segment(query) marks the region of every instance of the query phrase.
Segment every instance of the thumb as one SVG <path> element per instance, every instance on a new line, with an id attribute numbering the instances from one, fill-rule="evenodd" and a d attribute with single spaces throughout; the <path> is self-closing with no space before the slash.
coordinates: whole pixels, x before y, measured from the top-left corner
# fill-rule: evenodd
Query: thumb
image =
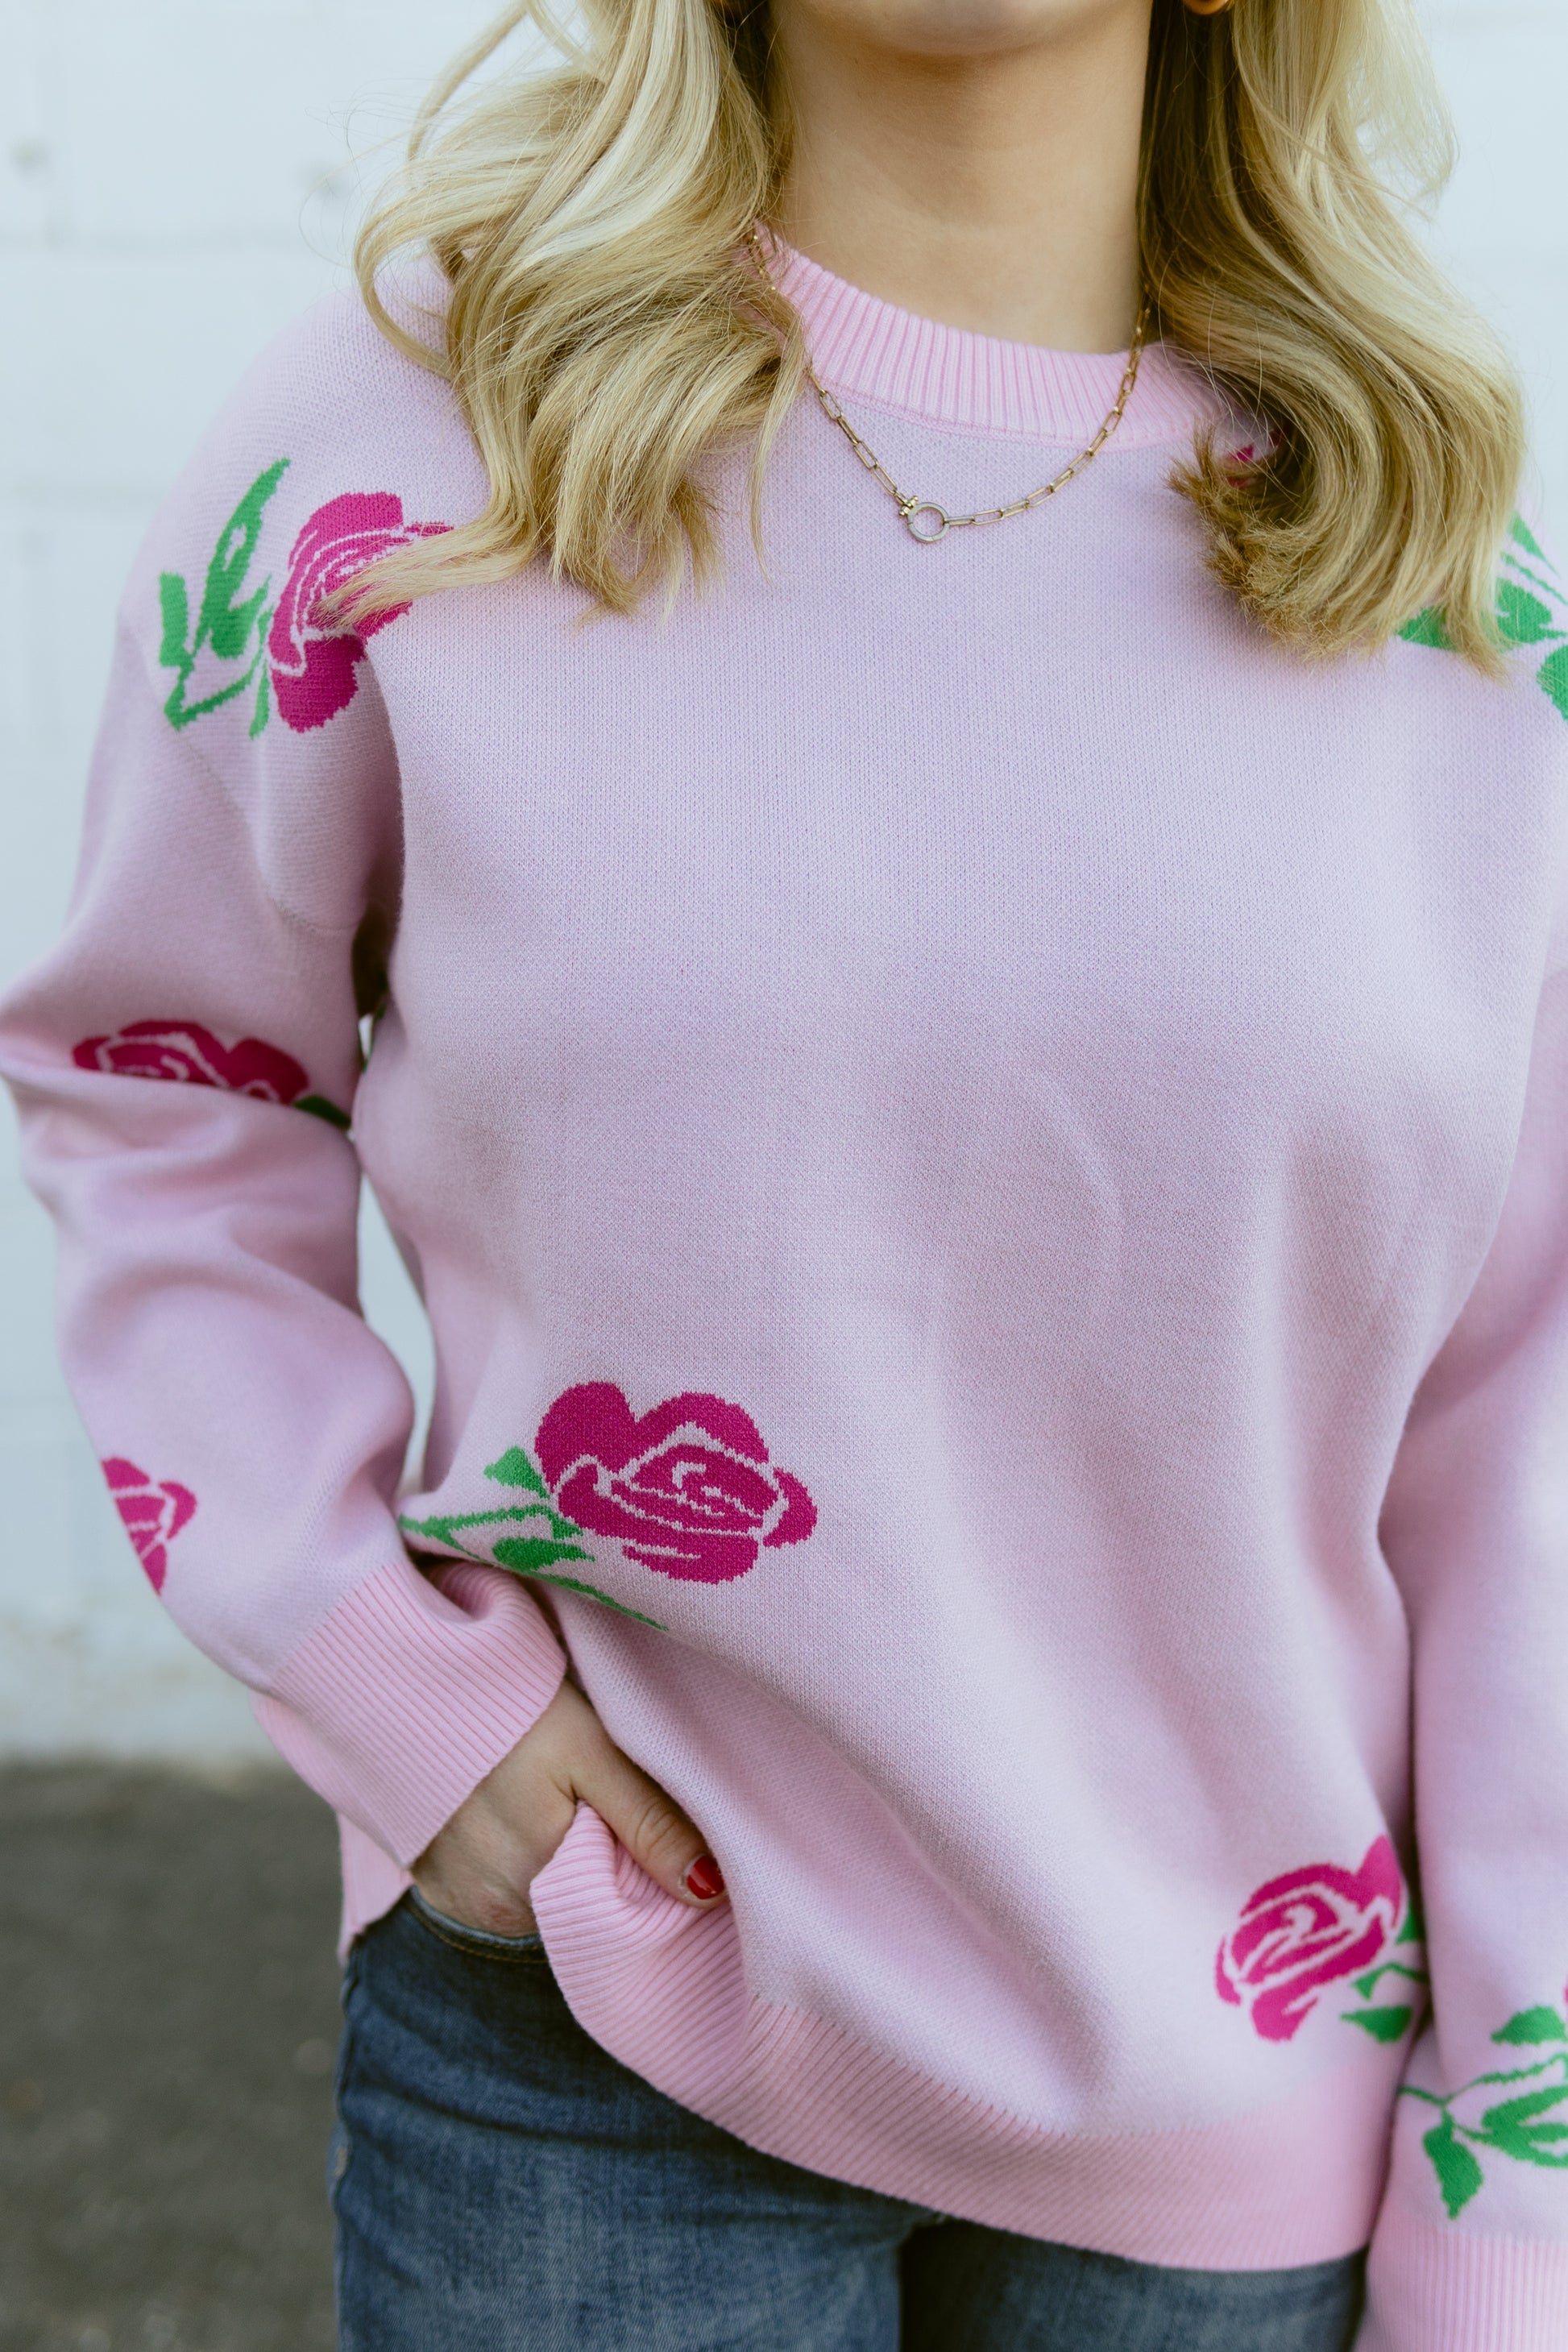
<path id="1" fill-rule="evenodd" d="M 593 1806 L 627 1852 L 664 1890 L 692 1907 L 708 1908 L 725 1895 L 723 1877 L 700 1832 L 664 1790 L 606 1738 L 603 1748 L 574 1776 L 576 1793 Z"/>

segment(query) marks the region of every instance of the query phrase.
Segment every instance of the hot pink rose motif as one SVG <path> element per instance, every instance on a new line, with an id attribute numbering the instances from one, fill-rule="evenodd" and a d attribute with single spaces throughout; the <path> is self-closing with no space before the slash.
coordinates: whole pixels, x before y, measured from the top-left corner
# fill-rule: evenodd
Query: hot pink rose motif
<path id="1" fill-rule="evenodd" d="M 607 1382 L 573 1386 L 550 1405 L 536 1433 L 537 1458 L 558 1508 L 583 1529 L 619 1539 L 628 1558 L 678 1580 L 731 1581 L 755 1566 L 760 1549 L 804 1542 L 816 1528 L 816 1507 L 801 1480 L 773 1466 L 760 1432 L 743 1410 L 712 1394 L 683 1392 L 636 1418 L 620 1389 Z"/>
<path id="2" fill-rule="evenodd" d="M 114 1033 L 83 1039 L 74 1046 L 71 1056 L 78 1066 L 93 1071 L 208 1087 L 302 1110 L 342 1129 L 352 1125 L 349 1115 L 322 1096 L 307 1093 L 308 1073 L 292 1056 L 263 1040 L 248 1036 L 227 1046 L 202 1024 L 169 1019 L 149 1019 L 128 1024 Z"/>
<path id="3" fill-rule="evenodd" d="M 110 1457 L 100 1465 L 121 1516 L 154 1591 L 162 1592 L 167 1568 L 166 1547 L 196 1512 L 196 1499 L 187 1487 L 173 1480 L 157 1481 L 124 1457 Z"/>
<path id="4" fill-rule="evenodd" d="M 73 1049 L 73 1062 L 86 1069 L 211 1087 L 287 1106 L 296 1102 L 310 1084 L 305 1069 L 289 1055 L 258 1038 L 243 1038 L 228 1047 L 201 1024 L 163 1019 L 133 1021 L 113 1034 L 82 1039 Z"/>
<path id="5" fill-rule="evenodd" d="M 383 556 L 418 539 L 442 534 L 452 527 L 442 522 L 405 522 L 400 498 L 396 494 L 348 492 L 329 500 L 310 515 L 293 543 L 288 575 L 274 613 L 267 643 L 271 679 L 279 716 L 294 731 L 306 731 L 323 725 L 350 704 L 357 689 L 356 665 L 364 658 L 366 638 L 408 612 L 407 603 L 371 614 L 353 630 L 329 630 L 315 620 L 320 602 Z"/>
<path id="6" fill-rule="evenodd" d="M 1216 1962 L 1216 1989 L 1224 2000 L 1248 2009 L 1256 2032 L 1271 2041 L 1288 2041 L 1298 2031 L 1325 1987 L 1373 1966 L 1395 1935 L 1404 1904 L 1404 1886 L 1394 1846 L 1386 1834 L 1372 1845 L 1354 1873 L 1326 1863 L 1310 1865 L 1265 1883 L 1247 1900 L 1238 1923 L 1221 1945 Z"/>

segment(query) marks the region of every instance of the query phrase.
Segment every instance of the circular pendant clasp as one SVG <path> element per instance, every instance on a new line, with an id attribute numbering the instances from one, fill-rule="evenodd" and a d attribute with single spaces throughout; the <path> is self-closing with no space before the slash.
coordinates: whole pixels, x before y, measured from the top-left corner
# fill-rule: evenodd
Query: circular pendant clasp
<path id="1" fill-rule="evenodd" d="M 934 544 L 945 536 L 951 526 L 951 520 L 944 510 L 933 502 L 910 502 L 902 510 L 903 518 L 910 535 L 922 544 Z"/>

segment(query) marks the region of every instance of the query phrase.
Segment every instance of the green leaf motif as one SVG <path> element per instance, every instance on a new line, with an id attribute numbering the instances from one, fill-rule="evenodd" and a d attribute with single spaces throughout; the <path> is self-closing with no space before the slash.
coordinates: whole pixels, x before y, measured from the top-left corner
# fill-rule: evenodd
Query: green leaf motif
<path id="1" fill-rule="evenodd" d="M 502 1538 L 490 1547 L 495 1562 L 524 1575 L 531 1574 L 561 1559 L 590 1562 L 595 1556 L 579 1546 L 540 1537 Z"/>
<path id="2" fill-rule="evenodd" d="M 1517 2126 L 1560 2105 L 1568 2091 L 1563 2083 L 1558 2082 L 1542 2088 L 1501 2101 L 1482 2113 L 1479 2128 L 1492 2134 L 1500 2126 Z"/>
<path id="3" fill-rule="evenodd" d="M 187 643 L 190 634 L 188 590 L 182 575 L 165 572 L 160 575 L 159 585 L 162 623 L 160 667 L 178 668 L 188 661 Z"/>
<path id="4" fill-rule="evenodd" d="M 297 1098 L 292 1107 L 343 1130 L 349 1129 L 352 1124 L 350 1115 L 323 1097 L 308 1095 Z"/>
<path id="5" fill-rule="evenodd" d="M 1538 2005 L 1517 2012 L 1489 2037 L 1495 2042 L 1514 2045 L 1535 2045 L 1554 2041 L 1568 2042 L 1568 2025 L 1557 2011 L 1548 2005 Z"/>
<path id="6" fill-rule="evenodd" d="M 1457 2137 L 1451 2118 L 1446 2113 L 1438 2123 L 1424 2136 L 1422 2145 L 1433 2165 L 1449 2219 L 1455 2218 L 1484 2184 L 1484 2174 L 1475 2157 Z"/>
<path id="7" fill-rule="evenodd" d="M 1453 645 L 1447 628 L 1442 612 L 1436 606 L 1425 609 L 1401 628 L 1397 635 L 1405 641 L 1452 652 Z"/>
<path id="8" fill-rule="evenodd" d="M 1400 2039 L 1407 2030 L 1414 2015 L 1414 2008 L 1405 2005 L 1388 2005 L 1340 2013 L 1342 2020 L 1356 2024 L 1379 2042 L 1391 2043 Z"/>
<path id="9" fill-rule="evenodd" d="M 458 1521 L 450 1517 L 437 1516 L 421 1521 L 406 1514 L 400 1514 L 397 1524 L 405 1534 L 425 1538 L 433 1542 L 450 1545 L 455 1549 L 461 1549 L 454 1545 L 452 1531 Z"/>
<path id="10" fill-rule="evenodd" d="M 1552 645 L 1556 647 L 1536 673 L 1538 683 L 1563 716 L 1568 718 L 1568 631 L 1562 624 L 1563 595 L 1550 561 L 1522 520 L 1516 515 L 1510 525 L 1511 546 L 1504 551 L 1503 562 L 1514 576 L 1499 579 L 1496 614 L 1500 640 L 1510 648 Z M 1404 641 L 1447 651 L 1455 649 L 1440 608 L 1427 607 L 1406 623 L 1397 634 Z M 1531 569 L 1514 550 L 1521 549 L 1549 576 L 1543 578 Z"/>
<path id="11" fill-rule="evenodd" d="M 1511 580 L 1505 580 L 1499 584 L 1497 612 L 1500 631 L 1506 645 L 1527 646 L 1559 639 L 1563 633 L 1553 626 L 1553 616 L 1549 607 L 1538 597 Z"/>
<path id="12" fill-rule="evenodd" d="M 1554 2168 L 1568 2168 L 1568 2150 L 1561 2146 L 1568 2137 L 1568 2124 L 1544 2120 L 1553 2107 L 1559 2108 L 1565 2095 L 1563 2084 L 1559 2084 L 1500 2103 L 1481 2115 L 1479 2135 L 1504 2154 L 1538 2166 Z"/>
<path id="13" fill-rule="evenodd" d="M 1568 720 L 1568 646 L 1564 646 L 1550 656 L 1537 673 L 1537 682 L 1552 700 L 1563 717 Z"/>
<path id="14" fill-rule="evenodd" d="M 522 1446 L 512 1445 L 493 1464 L 486 1465 L 484 1475 L 498 1483 L 534 1493 L 548 1501 L 551 1493 L 541 1474 Z"/>

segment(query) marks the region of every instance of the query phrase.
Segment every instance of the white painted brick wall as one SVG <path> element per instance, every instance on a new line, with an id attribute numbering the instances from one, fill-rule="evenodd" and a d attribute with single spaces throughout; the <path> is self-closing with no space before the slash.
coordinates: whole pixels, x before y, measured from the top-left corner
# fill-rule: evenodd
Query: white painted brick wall
<path id="1" fill-rule="evenodd" d="M 482 0 L 0 0 L 0 980 L 40 952 L 59 925 L 72 866 L 81 783 L 121 579 L 151 512 L 207 418 L 250 356 L 284 320 L 341 277 L 343 231 L 362 179 L 444 57 L 491 14 Z M 16 1178 L 7 1113 L 0 1170 L 0 1493 L 6 1499 L 0 1570 L 0 1754 L 85 1750 L 174 1755 L 262 1753 L 244 1697 L 174 1634 L 133 1565 L 54 1365 L 47 1223 Z M 1523 363 L 1534 404 L 1541 495 L 1560 545 L 1568 545 L 1568 0 L 1428 0 L 1426 13 L 1464 144 L 1463 164 L 1438 226 L 1445 257 L 1500 324 Z M 377 1219 L 365 1230 L 367 1307 L 426 1387 L 427 1360 L 419 1317 Z"/>

